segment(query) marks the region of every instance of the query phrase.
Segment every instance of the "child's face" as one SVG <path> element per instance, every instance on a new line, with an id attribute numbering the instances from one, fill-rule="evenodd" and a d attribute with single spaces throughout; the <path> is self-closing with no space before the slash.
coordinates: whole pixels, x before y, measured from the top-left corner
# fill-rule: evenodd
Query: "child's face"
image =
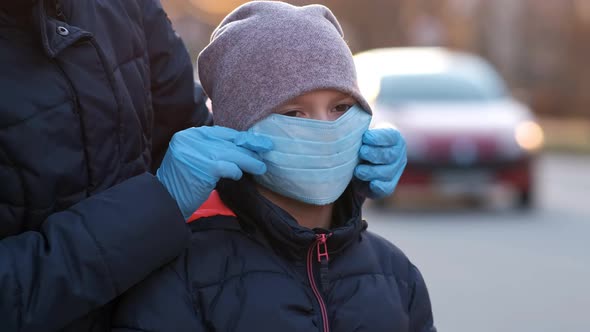
<path id="1" fill-rule="evenodd" d="M 334 90 L 327 90 L 316 90 L 299 96 L 290 100 L 278 108 L 275 113 L 288 116 L 308 118 L 317 120 L 332 121 L 336 120 L 348 110 L 352 106 L 356 104 L 356 100 L 352 97 L 344 93 Z"/>

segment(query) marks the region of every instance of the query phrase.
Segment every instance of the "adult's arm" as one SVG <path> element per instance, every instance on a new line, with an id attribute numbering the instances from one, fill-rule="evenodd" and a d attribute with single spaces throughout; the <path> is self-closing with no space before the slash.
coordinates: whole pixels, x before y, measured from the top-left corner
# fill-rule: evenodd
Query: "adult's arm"
<path id="1" fill-rule="evenodd" d="M 159 0 L 141 1 L 144 18 L 144 28 L 150 62 L 152 103 L 154 114 L 154 123 L 152 141 L 152 173 L 158 168 L 168 147 L 172 135 L 178 131 L 191 127 L 212 124 L 212 117 L 206 105 L 206 98 L 200 84 L 194 82 L 192 62 L 182 41 L 172 28 L 169 20 L 161 5 Z"/>
<path id="2" fill-rule="evenodd" d="M 412 283 L 412 290 L 409 310 L 410 320 L 410 331 L 415 332 L 435 332 L 437 331 L 434 325 L 430 299 L 425 282 L 419 270 L 414 265 L 410 263 L 410 272 Z"/>
<path id="3" fill-rule="evenodd" d="M 150 174 L 146 173 L 127 180 L 118 185 L 85 200 L 64 211 L 49 216 L 39 232 L 27 232 L 0 240 L 0 324 L 2 332 L 23 331 L 51 331 L 59 329 L 78 317 L 110 301 L 163 265 L 178 255 L 188 243 L 189 233 L 176 203 L 157 179 Z"/>
<path id="4" fill-rule="evenodd" d="M 199 308 L 189 280 L 187 281 L 185 268 L 188 257 L 181 255 L 172 263 L 156 272 L 126 293 L 118 302 L 112 315 L 112 332 L 142 331 L 183 331 L 200 332 L 212 330 L 204 326 Z"/>

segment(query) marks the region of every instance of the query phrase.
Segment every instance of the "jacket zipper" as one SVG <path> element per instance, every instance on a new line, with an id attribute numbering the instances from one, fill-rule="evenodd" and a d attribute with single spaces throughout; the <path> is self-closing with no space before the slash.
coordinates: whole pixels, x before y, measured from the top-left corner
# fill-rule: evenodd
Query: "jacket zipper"
<path id="1" fill-rule="evenodd" d="M 307 257 L 307 274 L 313 292 L 319 304 L 321 312 L 323 324 L 323 332 L 330 332 L 326 305 L 318 288 L 315 279 L 313 271 L 313 265 L 314 247 L 317 252 L 317 261 L 321 264 L 320 271 L 322 289 L 326 292 L 328 285 L 328 281 L 327 277 L 329 256 L 326 242 L 331 233 L 329 234 L 316 234 L 316 241 L 309 247 Z"/>

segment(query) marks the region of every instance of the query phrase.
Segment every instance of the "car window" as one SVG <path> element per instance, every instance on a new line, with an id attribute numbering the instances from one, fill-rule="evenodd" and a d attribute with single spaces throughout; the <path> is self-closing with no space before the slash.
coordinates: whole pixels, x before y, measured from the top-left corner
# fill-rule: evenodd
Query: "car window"
<path id="1" fill-rule="evenodd" d="M 412 102 L 460 102 L 487 101 L 505 97 L 505 90 L 501 81 L 493 75 L 484 75 L 482 72 L 477 75 L 461 73 L 444 73 L 414 74 L 393 75 L 382 77 L 380 85 L 380 91 L 377 97 L 377 102 L 383 104 L 396 104 Z"/>

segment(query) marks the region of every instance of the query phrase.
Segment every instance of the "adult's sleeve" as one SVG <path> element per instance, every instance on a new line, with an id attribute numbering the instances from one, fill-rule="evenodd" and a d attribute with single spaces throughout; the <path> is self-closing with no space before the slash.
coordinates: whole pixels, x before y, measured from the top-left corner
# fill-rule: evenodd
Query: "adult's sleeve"
<path id="1" fill-rule="evenodd" d="M 192 294 L 193 287 L 185 277 L 185 273 L 174 268 L 174 266 L 185 267 L 187 257 L 181 255 L 176 261 L 157 271 L 129 291 L 118 301 L 112 316 L 112 332 L 147 331 L 175 332 L 180 331 L 201 332 L 210 331 L 210 328 L 205 328 L 197 302 L 196 294 Z"/>
<path id="2" fill-rule="evenodd" d="M 410 274 L 413 281 L 410 303 L 409 309 L 410 321 L 410 331 L 415 332 L 435 332 L 437 331 L 434 325 L 431 304 L 429 296 L 425 282 L 420 272 L 414 265 L 410 263 Z"/>
<path id="3" fill-rule="evenodd" d="M 199 83 L 194 81 L 192 64 L 187 50 L 182 41 L 173 29 L 169 20 L 161 5 L 159 0 L 142 1 L 144 20 L 144 28 L 150 63 L 152 104 L 154 113 L 152 144 L 152 172 L 156 171 L 162 161 L 172 135 L 178 131 L 191 127 L 212 124 L 212 117 L 206 105 L 206 97 Z"/>
<path id="4" fill-rule="evenodd" d="M 2 332 L 47 331 L 57 330 L 73 320 L 110 301 L 146 277 L 153 271 L 169 262 L 179 255 L 188 243 L 189 231 L 175 202 L 158 180 L 148 173 L 135 177 L 77 204 L 66 210 L 49 216 L 39 232 L 27 232 L 0 240 L 0 324 Z"/>

